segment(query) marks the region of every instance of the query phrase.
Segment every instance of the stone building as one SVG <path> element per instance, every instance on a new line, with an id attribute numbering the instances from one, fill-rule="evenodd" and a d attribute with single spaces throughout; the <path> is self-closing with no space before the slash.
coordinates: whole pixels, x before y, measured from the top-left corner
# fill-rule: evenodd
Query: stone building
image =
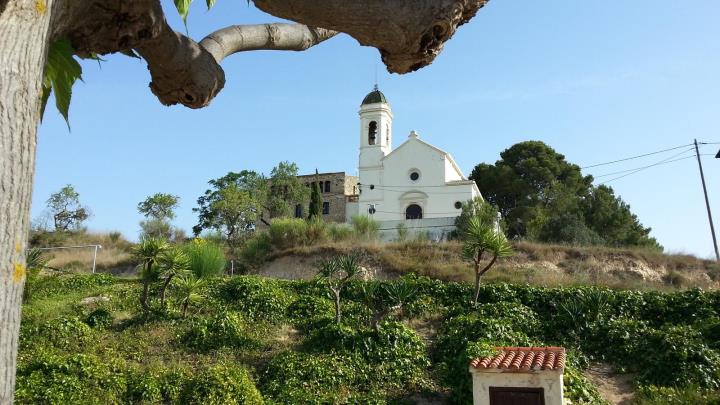
<path id="1" fill-rule="evenodd" d="M 358 187 L 358 176 L 349 176 L 342 172 L 334 172 L 332 173 L 323 173 L 298 176 L 298 179 L 308 187 L 312 187 L 317 180 L 320 184 L 320 189 L 323 202 L 322 213 L 322 218 L 327 222 L 344 223 L 349 221 L 347 214 L 347 204 L 357 201 Z M 299 218 L 307 218 L 309 210 L 309 203 L 306 205 L 297 205 L 295 208 L 295 216 Z"/>

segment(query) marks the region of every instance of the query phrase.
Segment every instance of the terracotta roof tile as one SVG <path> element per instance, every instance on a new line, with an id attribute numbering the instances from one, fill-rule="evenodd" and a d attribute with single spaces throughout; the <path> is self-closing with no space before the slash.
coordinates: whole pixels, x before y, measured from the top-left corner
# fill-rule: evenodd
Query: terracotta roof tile
<path id="1" fill-rule="evenodd" d="M 558 370 L 562 371 L 564 368 L 566 355 L 564 347 L 495 347 L 498 352 L 496 355 L 472 360 L 469 365 L 477 369 L 531 370 Z"/>

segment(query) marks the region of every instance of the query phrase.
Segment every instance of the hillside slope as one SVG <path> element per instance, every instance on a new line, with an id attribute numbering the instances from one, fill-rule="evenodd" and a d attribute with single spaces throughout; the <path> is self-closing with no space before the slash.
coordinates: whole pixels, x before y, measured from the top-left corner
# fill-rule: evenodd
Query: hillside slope
<path id="1" fill-rule="evenodd" d="M 518 282 L 551 286 L 584 284 L 601 285 L 619 288 L 683 288 L 690 287 L 713 288 L 720 287 L 720 264 L 688 255 L 669 255 L 651 251 L 589 247 L 577 247 L 520 242 L 515 244 L 516 255 L 502 260 L 487 274 L 486 281 L 499 281 Z M 253 273 L 269 277 L 289 279 L 308 279 L 315 275 L 314 263 L 323 257 L 359 250 L 364 254 L 369 277 L 384 279 L 395 278 L 404 274 L 413 273 L 447 281 L 472 281 L 473 274 L 461 254 L 461 244 L 454 242 L 437 243 L 412 241 L 382 244 L 375 242 L 353 243 L 342 242 L 292 248 L 274 253 L 266 262 L 254 269 Z"/>

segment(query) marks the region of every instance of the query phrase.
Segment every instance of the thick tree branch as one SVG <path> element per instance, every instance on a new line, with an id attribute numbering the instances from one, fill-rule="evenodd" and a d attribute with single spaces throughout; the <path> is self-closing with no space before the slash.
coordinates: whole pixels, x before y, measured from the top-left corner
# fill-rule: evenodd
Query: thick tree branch
<path id="1" fill-rule="evenodd" d="M 146 59 L 152 78 L 150 88 L 163 104 L 170 105 L 179 103 L 192 108 L 205 107 L 225 85 L 225 75 L 218 62 L 232 53 L 251 50 L 305 50 L 341 32 L 345 32 L 357 39 L 361 44 L 378 48 L 389 71 L 403 73 L 416 70 L 432 62 L 447 40 L 485 4 L 485 0 L 253 0 L 259 8 L 276 16 L 293 20 L 306 25 L 286 24 L 272 24 L 228 27 L 210 35 L 199 43 L 171 29 L 165 19 L 159 0 L 90 0 L 84 1 L 58 0 L 62 5 L 53 15 L 51 38 L 68 37 L 79 56 L 102 54 L 135 49 Z"/>
<path id="2" fill-rule="evenodd" d="M 321 28 L 313 28 L 299 24 L 276 23 L 276 24 L 242 25 L 235 25 L 214 32 L 205 37 L 200 43 L 215 59 L 219 63 L 226 57 L 236 52 L 259 50 L 280 50 L 303 51 L 336 35 L 337 32 Z"/>
<path id="3" fill-rule="evenodd" d="M 383 60 L 390 72 L 405 73 L 416 70 L 431 63 L 442 50 L 444 43 L 451 38 L 459 26 L 469 21 L 488 0 L 317 0 L 254 0 L 255 5 L 262 10 L 278 17 L 284 18 L 314 27 L 322 27 L 346 33 L 358 40 L 361 44 L 379 49 Z"/>

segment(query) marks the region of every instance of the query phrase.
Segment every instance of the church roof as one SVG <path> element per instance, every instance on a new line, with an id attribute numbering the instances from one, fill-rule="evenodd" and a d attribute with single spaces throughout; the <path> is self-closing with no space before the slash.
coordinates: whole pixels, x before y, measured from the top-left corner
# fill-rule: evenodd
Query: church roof
<path id="1" fill-rule="evenodd" d="M 399 146 L 383 157 L 382 160 L 386 160 L 392 156 L 396 154 L 397 151 L 402 149 L 411 142 L 415 141 L 416 142 L 435 151 L 444 157 L 450 162 L 452 166 L 459 176 L 464 180 L 461 181 L 467 181 L 467 179 L 464 175 L 452 156 L 450 154 L 443 150 L 420 139 L 415 131 L 412 131 L 409 139 L 404 142 Z"/>
<path id="2" fill-rule="evenodd" d="M 375 85 L 374 90 L 366 95 L 361 104 L 362 105 L 380 103 L 388 103 L 388 102 L 384 94 L 378 89 L 377 85 Z"/>

